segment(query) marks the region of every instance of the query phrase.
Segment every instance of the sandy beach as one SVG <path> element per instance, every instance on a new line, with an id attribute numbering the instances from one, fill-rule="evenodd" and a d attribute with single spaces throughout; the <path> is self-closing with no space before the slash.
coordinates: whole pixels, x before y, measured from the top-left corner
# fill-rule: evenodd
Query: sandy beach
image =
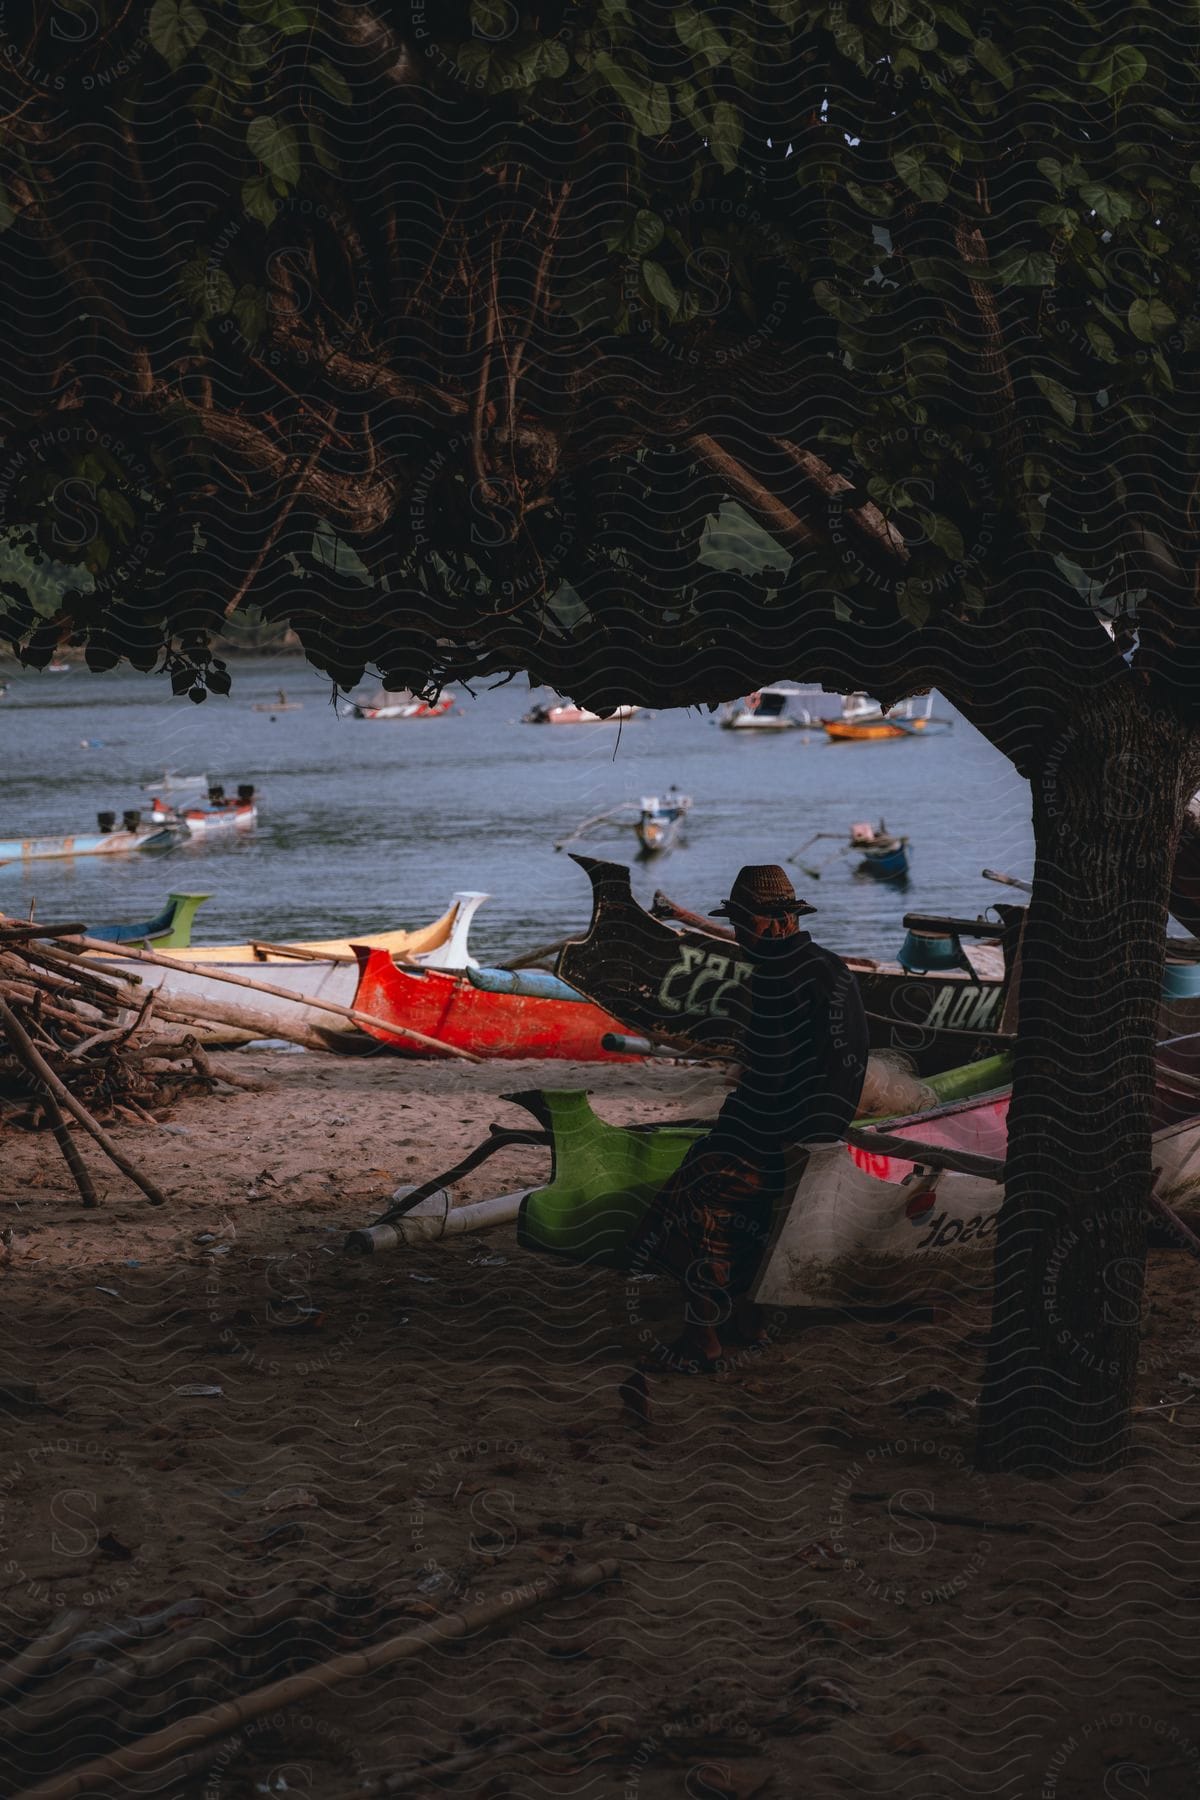
<path id="1" fill-rule="evenodd" d="M 842 1794 L 1093 1796 L 1110 1769 L 1150 1768 L 1153 1794 L 1193 1794 L 1200 1776 L 1190 1704 L 1198 1605 L 1196 1411 L 1185 1376 L 1200 1377 L 1194 1265 L 1180 1254 L 1152 1254 L 1139 1405 L 1182 1404 L 1138 1414 L 1135 1466 L 1118 1479 L 1037 1483 L 976 1473 L 970 1462 L 984 1318 L 968 1312 L 914 1322 L 787 1319 L 765 1350 L 713 1378 L 649 1378 L 645 1404 L 620 1397 L 643 1333 L 668 1329 L 675 1309 L 669 1287 L 533 1257 L 504 1229 L 363 1260 L 342 1255 L 345 1232 L 374 1218 L 398 1182 L 423 1180 L 468 1152 L 493 1121 L 526 1122 L 500 1095 L 536 1085 L 587 1086 L 613 1122 L 694 1116 L 720 1102 L 716 1080 L 675 1069 L 492 1063 L 482 1068 L 256 1051 L 225 1060 L 271 1086 L 180 1101 L 158 1129 L 121 1127 L 120 1140 L 171 1197 L 160 1210 L 101 1169 L 102 1208 L 84 1212 L 48 1136 L 3 1139 L 5 1437 L 0 1542 L 6 1657 L 71 1605 L 106 1623 L 192 1600 L 188 1631 L 290 1591 L 323 1601 L 333 1621 L 287 1668 L 578 1562 L 617 1557 L 619 1583 L 330 1693 L 320 1704 L 251 1728 L 170 1792 L 250 1797 L 282 1769 L 287 1787 L 330 1796 L 517 1729 L 555 1736 L 406 1791 L 494 1796 Z M 8 1752 L 7 1792 L 106 1741 L 81 1704 L 37 1726 L 26 1698 L 16 1715 L 35 1734 Z M 462 1203 L 545 1179 L 544 1148 L 506 1149 L 456 1189 Z M 225 1694 L 215 1655 L 194 1665 L 188 1706 Z M 93 1675 L 86 1655 L 52 1692 Z"/>

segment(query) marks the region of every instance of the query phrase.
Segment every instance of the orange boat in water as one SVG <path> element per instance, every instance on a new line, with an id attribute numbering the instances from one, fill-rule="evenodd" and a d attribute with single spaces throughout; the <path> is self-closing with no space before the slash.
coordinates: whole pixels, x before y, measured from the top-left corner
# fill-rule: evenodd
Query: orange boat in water
<path id="1" fill-rule="evenodd" d="M 831 742 L 892 740 L 919 735 L 937 735 L 952 728 L 952 720 L 932 716 L 932 694 L 927 695 L 924 713 L 914 712 L 914 703 L 910 700 L 886 713 L 865 694 L 851 694 L 844 700 L 841 718 L 823 722 L 823 727 Z"/>
<path id="2" fill-rule="evenodd" d="M 438 1054 L 402 1035 L 405 1028 L 486 1058 L 626 1062 L 640 1057 L 604 1048 L 606 1034 L 623 1034 L 627 1028 L 611 1014 L 548 971 L 482 968 L 448 971 L 400 967 L 387 951 L 352 945 L 359 962 L 359 981 L 354 1000 L 355 1010 L 396 1024 L 394 1035 L 381 1026 L 363 1025 L 361 1029 L 398 1052 L 422 1058 Z"/>

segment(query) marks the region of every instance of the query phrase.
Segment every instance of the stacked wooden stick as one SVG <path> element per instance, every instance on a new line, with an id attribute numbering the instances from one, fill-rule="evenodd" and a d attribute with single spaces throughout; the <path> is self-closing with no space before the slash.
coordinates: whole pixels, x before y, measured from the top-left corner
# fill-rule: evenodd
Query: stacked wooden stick
<path id="1" fill-rule="evenodd" d="M 35 925 L 0 916 L 0 1124 L 51 1130 L 86 1206 L 97 1205 L 96 1189 L 71 1127 L 78 1126 L 155 1205 L 166 1197 L 134 1164 L 103 1127 L 117 1121 L 156 1125 L 155 1111 L 190 1090 L 211 1088 L 219 1080 L 250 1088 L 260 1085 L 215 1069 L 195 1035 L 169 1037 L 154 1031 L 157 992 L 103 974 L 74 947 L 83 928 L 75 924 Z M 156 1011 L 179 1020 L 179 1008 L 159 1004 Z"/>

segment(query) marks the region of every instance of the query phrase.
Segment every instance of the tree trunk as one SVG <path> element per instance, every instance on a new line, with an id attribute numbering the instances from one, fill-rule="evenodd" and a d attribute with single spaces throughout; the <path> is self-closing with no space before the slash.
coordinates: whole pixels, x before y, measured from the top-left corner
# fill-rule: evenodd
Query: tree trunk
<path id="1" fill-rule="evenodd" d="M 1154 1046 L 1174 852 L 1197 765 L 1197 735 L 1129 690 L 1079 698 L 1032 779 L 1037 861 L 1022 950 L 1019 1039 L 1009 1125 L 1006 1195 L 997 1230 L 995 1300 L 979 1438 L 980 1465 L 1032 1474 L 1116 1467 L 1125 1457 L 1138 1355 L 1151 1157 Z"/>

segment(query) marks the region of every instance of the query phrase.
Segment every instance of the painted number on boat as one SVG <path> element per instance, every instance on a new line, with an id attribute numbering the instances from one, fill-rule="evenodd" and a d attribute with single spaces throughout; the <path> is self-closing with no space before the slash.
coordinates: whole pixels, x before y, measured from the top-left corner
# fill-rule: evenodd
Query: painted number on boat
<path id="1" fill-rule="evenodd" d="M 702 1013 L 717 1017 L 729 1017 L 728 999 L 753 971 L 750 961 L 736 961 L 730 955 L 705 951 L 697 946 L 683 945 L 679 959 L 664 976 L 657 996 L 659 1004 L 674 1013 Z"/>
<path id="2" fill-rule="evenodd" d="M 1001 1000 L 1001 988 L 997 985 L 988 985 L 978 988 L 971 986 L 964 991 L 948 982 L 936 996 L 924 1023 L 928 1026 L 967 1029 L 985 1029 L 991 1026 Z"/>
<path id="3" fill-rule="evenodd" d="M 914 1247 L 915 1251 L 944 1247 L 958 1243 L 965 1243 L 976 1237 L 981 1238 L 988 1236 L 994 1229 L 998 1213 L 974 1214 L 967 1219 L 947 1218 L 947 1212 L 943 1211 L 925 1225 L 926 1234 Z"/>

